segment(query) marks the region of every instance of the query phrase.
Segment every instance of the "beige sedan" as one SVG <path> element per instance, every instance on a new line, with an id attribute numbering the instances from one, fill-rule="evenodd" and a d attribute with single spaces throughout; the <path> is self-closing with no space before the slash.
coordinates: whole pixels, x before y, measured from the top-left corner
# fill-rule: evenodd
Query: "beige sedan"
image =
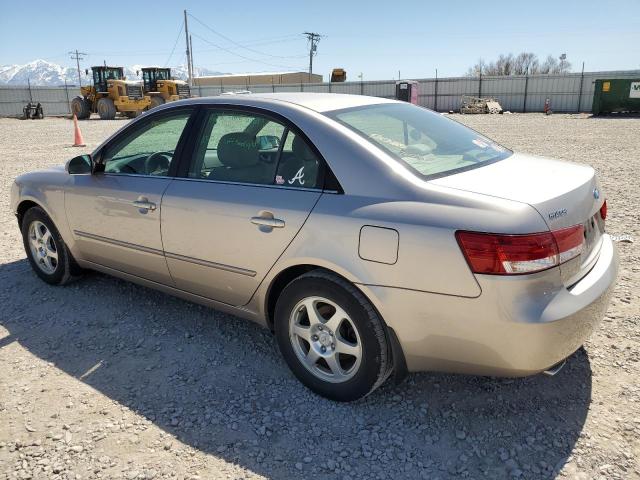
<path id="1" fill-rule="evenodd" d="M 592 168 L 515 153 L 466 127 L 426 109 L 400 102 L 362 96 L 293 93 L 266 95 L 233 95 L 181 101 L 158 107 L 126 125 L 90 154 L 71 159 L 65 167 L 21 175 L 13 185 L 11 203 L 23 235 L 25 249 L 35 273 L 50 284 L 63 285 L 86 269 L 97 270 L 258 322 L 274 331 L 283 356 L 295 375 L 314 392 L 346 402 L 366 396 L 392 376 L 399 381 L 407 371 L 439 371 L 512 376 L 557 372 L 567 357 L 582 345 L 603 317 L 618 271 L 616 250 L 605 230 L 606 202 Z"/>

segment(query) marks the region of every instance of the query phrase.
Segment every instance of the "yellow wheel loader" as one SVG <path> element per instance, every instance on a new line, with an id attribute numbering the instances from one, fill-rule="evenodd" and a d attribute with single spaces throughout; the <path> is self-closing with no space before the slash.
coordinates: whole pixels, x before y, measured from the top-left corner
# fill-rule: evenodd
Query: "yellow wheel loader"
<path id="1" fill-rule="evenodd" d="M 167 68 L 151 67 L 142 67 L 144 94 L 151 97 L 151 102 L 150 109 L 165 103 L 190 97 L 190 88 L 188 84 L 181 80 L 173 79 L 171 75 L 171 69 Z"/>
<path id="2" fill-rule="evenodd" d="M 114 119 L 118 111 L 129 118 L 133 118 L 148 108 L 151 103 L 150 97 L 144 95 L 142 85 L 138 82 L 127 81 L 124 76 L 122 67 L 95 66 L 91 68 L 93 75 L 93 85 L 81 87 L 81 95 L 74 98 L 71 103 L 72 111 L 80 119 L 88 118 L 91 113 L 98 113 L 101 119 L 106 120 Z"/>

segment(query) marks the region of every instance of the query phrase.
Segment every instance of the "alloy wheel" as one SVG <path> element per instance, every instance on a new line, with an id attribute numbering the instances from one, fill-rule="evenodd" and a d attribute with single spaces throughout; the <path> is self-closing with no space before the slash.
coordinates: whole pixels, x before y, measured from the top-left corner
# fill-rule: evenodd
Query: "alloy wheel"
<path id="1" fill-rule="evenodd" d="M 49 275 L 54 273 L 58 265 L 58 250 L 52 234 L 44 223 L 36 220 L 30 224 L 28 233 L 29 245 L 32 256 L 34 261 L 40 269 L 40 270 Z"/>
<path id="2" fill-rule="evenodd" d="M 361 339 L 355 324 L 349 316 L 337 303 L 322 297 L 313 296 L 304 298 L 297 303 L 290 316 L 289 323 L 289 337 L 294 350 L 299 360 L 313 375 L 322 380 L 334 383 L 342 383 L 352 378 L 358 371 L 363 356 Z"/>

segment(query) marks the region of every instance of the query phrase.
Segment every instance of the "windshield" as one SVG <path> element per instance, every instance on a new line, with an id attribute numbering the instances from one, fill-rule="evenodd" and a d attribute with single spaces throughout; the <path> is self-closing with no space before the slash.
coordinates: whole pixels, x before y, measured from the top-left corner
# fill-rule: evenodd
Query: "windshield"
<path id="1" fill-rule="evenodd" d="M 330 112 L 326 114 L 364 137 L 410 168 L 413 172 L 426 179 L 431 179 L 474 168 L 506 158 L 511 155 L 511 151 L 465 126 L 427 109 L 404 103 L 391 103 L 365 106 Z"/>
<path id="2" fill-rule="evenodd" d="M 118 68 L 110 68 L 105 70 L 105 77 L 108 79 L 114 79 L 118 80 L 122 79 L 122 73 L 120 69 Z"/>

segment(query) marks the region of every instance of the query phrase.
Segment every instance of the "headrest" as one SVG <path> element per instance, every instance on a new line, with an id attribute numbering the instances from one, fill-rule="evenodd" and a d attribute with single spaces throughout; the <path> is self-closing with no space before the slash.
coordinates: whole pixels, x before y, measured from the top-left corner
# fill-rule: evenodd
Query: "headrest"
<path id="1" fill-rule="evenodd" d="M 303 139 L 299 136 L 295 136 L 295 137 L 292 143 L 292 152 L 297 159 L 303 162 L 316 161 L 316 157 L 311 149 Z"/>
<path id="2" fill-rule="evenodd" d="M 259 151 L 254 137 L 243 132 L 236 132 L 223 135 L 220 140 L 218 145 L 217 152 L 218 160 L 224 165 L 231 168 L 247 167 L 256 165 L 259 161 Z"/>

